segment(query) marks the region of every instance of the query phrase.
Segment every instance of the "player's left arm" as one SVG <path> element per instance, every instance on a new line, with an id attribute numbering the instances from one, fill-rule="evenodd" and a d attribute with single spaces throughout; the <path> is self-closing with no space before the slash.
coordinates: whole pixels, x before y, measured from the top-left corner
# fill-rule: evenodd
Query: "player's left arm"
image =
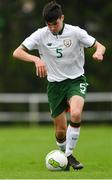
<path id="1" fill-rule="evenodd" d="M 99 62 L 101 62 L 103 59 L 104 53 L 105 55 L 105 50 L 106 50 L 105 46 L 100 43 L 99 43 L 97 40 L 93 46 L 96 50 L 95 51 L 95 52 L 92 57 L 93 57 L 93 59 Z"/>

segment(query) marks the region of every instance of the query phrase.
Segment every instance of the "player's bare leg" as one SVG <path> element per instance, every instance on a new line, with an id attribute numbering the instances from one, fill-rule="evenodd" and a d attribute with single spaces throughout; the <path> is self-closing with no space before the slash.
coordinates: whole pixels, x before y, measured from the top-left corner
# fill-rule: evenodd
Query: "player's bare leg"
<path id="1" fill-rule="evenodd" d="M 70 168 L 70 166 L 72 166 L 74 170 L 82 169 L 83 167 L 83 166 L 79 161 L 78 162 L 74 156 L 73 158 L 73 151 L 76 146 L 79 136 L 80 132 L 80 128 L 81 118 L 82 111 L 84 104 L 84 99 L 82 97 L 78 96 L 74 96 L 69 100 L 70 110 L 70 114 L 71 120 L 69 125 L 67 129 L 66 138 L 66 153 L 65 151 L 67 158 L 68 156 L 68 165 L 66 169 L 67 170 L 71 169 Z"/>
<path id="2" fill-rule="evenodd" d="M 64 112 L 60 114 L 60 115 L 55 118 L 54 119 L 54 123 L 55 133 L 57 144 L 62 151 L 65 151 L 66 145 L 66 136 L 67 124 L 66 113 Z"/>

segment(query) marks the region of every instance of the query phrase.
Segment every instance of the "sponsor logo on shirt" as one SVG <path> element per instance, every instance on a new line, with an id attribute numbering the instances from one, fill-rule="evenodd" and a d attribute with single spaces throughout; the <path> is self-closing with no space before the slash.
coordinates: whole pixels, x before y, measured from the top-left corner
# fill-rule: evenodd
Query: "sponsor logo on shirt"
<path id="1" fill-rule="evenodd" d="M 52 43 L 47 43 L 47 46 L 52 46 Z"/>

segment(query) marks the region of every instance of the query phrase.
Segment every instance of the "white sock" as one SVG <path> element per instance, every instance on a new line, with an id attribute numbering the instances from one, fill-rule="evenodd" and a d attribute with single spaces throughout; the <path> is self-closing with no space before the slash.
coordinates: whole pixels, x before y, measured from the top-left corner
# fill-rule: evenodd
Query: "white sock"
<path id="1" fill-rule="evenodd" d="M 61 151 L 65 152 L 66 146 L 66 141 L 65 141 L 62 143 L 60 143 L 56 141 L 56 143 Z"/>
<path id="2" fill-rule="evenodd" d="M 67 157 L 72 154 L 78 140 L 80 132 L 80 127 L 76 127 L 76 128 L 69 125 L 67 129 L 66 138 L 66 149 L 65 153 Z"/>

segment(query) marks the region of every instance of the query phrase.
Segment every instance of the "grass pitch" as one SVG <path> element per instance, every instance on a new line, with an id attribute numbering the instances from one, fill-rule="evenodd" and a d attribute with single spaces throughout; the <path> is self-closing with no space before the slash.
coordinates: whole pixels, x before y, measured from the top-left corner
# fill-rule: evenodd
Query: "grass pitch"
<path id="1" fill-rule="evenodd" d="M 46 154 L 52 150 L 57 149 L 55 142 L 54 130 L 52 126 L 44 126 L 18 127 L 15 126 L 11 127 L 0 127 L 0 179 L 111 179 L 112 177 L 112 131 L 111 126 L 106 126 L 102 125 L 94 126 L 96 125 L 90 126 L 82 125 L 80 137 L 75 151 L 76 156 L 85 166 L 85 168 L 79 171 L 73 171 L 72 168 L 70 172 L 51 172 L 46 169 L 45 164 L 45 158 Z"/>

